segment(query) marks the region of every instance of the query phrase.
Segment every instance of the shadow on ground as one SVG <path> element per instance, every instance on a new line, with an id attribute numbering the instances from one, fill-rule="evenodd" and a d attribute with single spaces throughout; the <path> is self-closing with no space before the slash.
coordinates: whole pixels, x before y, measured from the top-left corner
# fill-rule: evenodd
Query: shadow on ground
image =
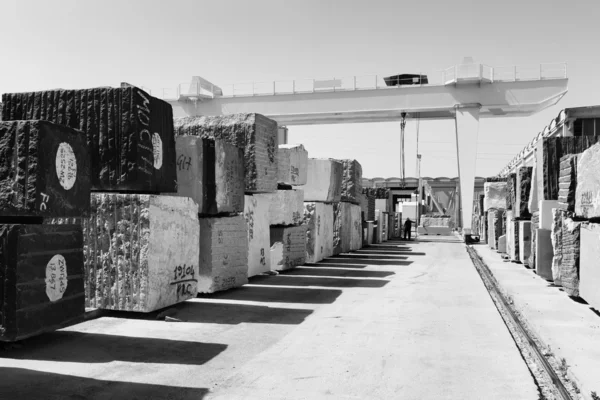
<path id="1" fill-rule="evenodd" d="M 412 264 L 413 261 L 400 260 L 394 259 L 371 259 L 357 255 L 356 257 L 342 257 L 336 256 L 329 258 L 323 261 L 333 261 L 338 264 L 368 265 L 399 266 Z"/>
<path id="2" fill-rule="evenodd" d="M 290 275 L 297 276 L 315 276 L 338 277 L 367 278 L 385 278 L 396 273 L 389 271 L 354 270 L 348 269 L 317 267 L 308 267 L 304 266 L 302 267 L 297 267 L 293 269 L 281 272 L 280 274 L 290 276 Z"/>
<path id="3" fill-rule="evenodd" d="M 287 275 L 284 273 L 276 276 L 260 277 L 263 278 L 254 282 L 261 285 L 286 286 L 313 286 L 336 287 L 350 288 L 354 287 L 371 288 L 379 288 L 384 286 L 389 282 L 388 280 L 374 279 L 335 278 L 331 277 L 315 277 L 301 276 Z"/>
<path id="4" fill-rule="evenodd" d="M 180 364 L 201 365 L 209 361 L 227 348 L 224 344 L 149 338 L 111 335 L 70 331 L 57 331 L 25 340 L 20 343 L 22 347 L 10 349 L 0 353 L 1 357 L 19 359 L 87 363 L 106 363 L 117 361 L 136 363 Z"/>
<path id="5" fill-rule="evenodd" d="M 254 286 L 257 277 L 253 277 L 249 279 L 249 284 L 242 286 L 242 287 L 212 294 L 202 294 L 198 296 L 201 298 L 206 298 L 230 300 L 270 302 L 291 303 L 332 304 L 343 291 L 336 289 L 306 288 L 291 288 L 267 286 Z"/>
<path id="6" fill-rule="evenodd" d="M 155 320 L 164 318 L 159 318 L 160 314 L 164 313 L 168 316 L 176 318 L 183 322 L 194 323 L 204 323 L 227 324 L 235 325 L 242 323 L 296 324 L 302 323 L 308 315 L 312 314 L 312 310 L 280 308 L 275 307 L 229 303 L 220 303 L 198 300 L 196 301 L 192 300 L 180 303 L 170 308 L 147 314 L 111 311 L 105 314 L 105 316 L 118 318 Z"/>
<path id="7" fill-rule="evenodd" d="M 353 253 L 347 253 L 345 254 L 341 254 L 331 257 L 332 259 L 342 258 L 357 259 L 355 258 L 364 259 L 375 259 L 394 260 L 398 260 L 407 259 L 408 255 L 401 254 L 393 255 L 388 254 L 384 253 L 379 254 Z"/>
<path id="8" fill-rule="evenodd" d="M 367 254 L 375 256 L 389 257 L 406 256 L 423 256 L 427 254 L 423 252 L 415 252 L 411 250 L 402 250 L 380 249 L 368 248 L 364 249 L 358 250 L 352 253 L 358 255 Z"/>
<path id="9" fill-rule="evenodd" d="M 348 268 L 352 268 L 359 269 L 365 268 L 369 265 L 367 264 L 355 262 L 353 264 L 352 260 L 341 260 L 329 259 L 325 259 L 316 263 L 307 263 L 303 264 L 304 266 L 319 267 L 324 266 L 328 266 Z"/>
<path id="10" fill-rule="evenodd" d="M 38 371 L 21 368 L 10 368 L 0 367 L 0 399 L 80 400 L 162 400 L 166 399 L 173 400 L 201 400 L 210 392 L 205 388 L 189 388 L 137 383 L 110 381 L 78 377 Z"/>

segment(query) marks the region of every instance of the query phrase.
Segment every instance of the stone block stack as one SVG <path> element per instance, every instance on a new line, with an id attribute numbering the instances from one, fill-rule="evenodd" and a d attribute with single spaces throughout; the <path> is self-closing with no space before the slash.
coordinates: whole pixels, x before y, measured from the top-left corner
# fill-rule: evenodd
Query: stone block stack
<path id="1" fill-rule="evenodd" d="M 278 173 L 277 178 L 278 190 L 272 193 L 264 194 L 270 201 L 268 214 L 270 235 L 269 242 L 271 263 L 270 270 L 286 270 L 305 263 L 306 257 L 306 247 L 307 225 L 303 225 L 305 208 L 303 185 L 307 183 L 308 165 L 308 153 L 302 145 L 280 145 L 278 149 L 277 164 Z"/>
<path id="2" fill-rule="evenodd" d="M 527 261 L 527 266 L 532 269 L 536 269 L 536 259 L 535 261 L 536 252 L 537 232 L 539 228 L 539 211 L 532 212 L 531 223 L 531 244 L 529 252 L 529 258 Z"/>
<path id="3" fill-rule="evenodd" d="M 181 238 L 198 238 L 197 207 L 191 199 L 160 195 L 175 192 L 177 185 L 177 166 L 172 109 L 170 105 L 131 85 L 122 84 L 120 88 L 101 88 L 77 90 L 56 90 L 5 95 L 8 106 L 3 111 L 4 119 L 41 118 L 79 130 L 89 149 L 88 164 L 92 193 L 88 198 L 89 212 L 78 221 L 83 228 L 85 264 L 84 279 L 87 306 L 120 310 L 149 312 L 195 296 L 198 271 L 198 242 L 192 243 Z M 180 268 L 193 277 L 182 282 L 173 269 Z M 64 224 L 68 219 L 52 217 L 45 220 L 51 224 Z M 191 224 L 182 224 L 182 214 L 187 222 L 191 217 Z M 159 241 L 162 245 L 163 254 L 153 253 L 160 250 Z"/>
<path id="4" fill-rule="evenodd" d="M 558 207 L 563 210 L 571 212 L 575 212 L 575 195 L 577 184 L 577 163 L 579 154 L 572 154 L 561 157 L 560 164 L 559 179 L 558 202 Z"/>
<path id="5" fill-rule="evenodd" d="M 417 230 L 418 234 L 429 235 L 447 235 L 451 234 L 451 217 L 446 215 L 421 215 L 419 226 Z"/>
<path id="6" fill-rule="evenodd" d="M 281 194 L 277 191 L 279 174 L 278 170 L 277 123 L 263 115 L 251 113 L 220 116 L 188 117 L 175 119 L 175 134 L 179 137 L 196 137 L 204 143 L 214 143 L 216 148 L 224 152 L 220 158 L 230 162 L 219 162 L 218 150 L 213 160 L 211 151 L 202 163 L 208 167 L 204 174 L 207 178 L 203 197 L 212 196 L 213 189 L 218 192 L 219 185 L 225 186 L 223 202 L 227 199 L 236 206 L 227 208 L 216 206 L 200 215 L 200 292 L 208 293 L 240 286 L 246 283 L 249 276 L 269 271 L 272 263 L 270 226 L 273 219 L 300 219 L 299 212 L 291 213 L 289 209 L 273 208 L 274 198 L 288 198 L 290 194 Z M 287 174 L 281 173 L 285 180 L 299 179 L 299 172 L 292 169 L 288 157 Z M 298 209 L 297 192 L 292 191 L 295 204 Z M 215 170 L 215 182 L 211 178 L 213 165 Z"/>
<path id="7" fill-rule="evenodd" d="M 387 199 L 390 192 L 382 188 L 363 188 L 362 190 L 363 194 L 366 199 L 367 206 L 366 211 L 364 214 L 365 225 L 367 226 L 367 246 L 378 242 L 378 218 L 376 218 L 376 200 L 379 198 L 383 198 Z"/>
<path id="8" fill-rule="evenodd" d="M 84 248 L 82 227 L 76 223 L 59 226 L 43 224 L 44 218 L 79 218 L 88 213 L 90 208 L 91 177 L 89 161 L 89 149 L 84 133 L 66 126 L 40 120 L 23 120 L 0 122 L 0 255 L 0 341 L 14 341 L 52 331 L 81 321 L 85 312 L 84 269 Z"/>

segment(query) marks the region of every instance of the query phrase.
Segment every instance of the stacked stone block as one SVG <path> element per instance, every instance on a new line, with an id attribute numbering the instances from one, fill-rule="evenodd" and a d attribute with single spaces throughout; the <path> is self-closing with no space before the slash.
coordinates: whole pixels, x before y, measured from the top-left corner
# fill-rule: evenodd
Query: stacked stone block
<path id="1" fill-rule="evenodd" d="M 315 202 L 304 202 L 304 223 L 306 226 L 306 262 L 315 263 L 333 255 L 334 223 L 334 205 L 325 203 Z"/>
<path id="2" fill-rule="evenodd" d="M 32 120 L 0 122 L 0 256 L 0 341 L 14 341 L 52 331 L 81 321 L 85 310 L 83 233 L 80 225 L 68 224 L 57 226 L 43 224 L 44 218 L 63 218 L 70 221 L 89 212 L 91 180 L 89 161 L 89 149 L 83 132 L 46 121 Z"/>
<path id="3" fill-rule="evenodd" d="M 171 105 L 150 95 L 139 88 L 124 84 L 121 88 L 101 88 L 77 90 L 54 90 L 38 92 L 4 94 L 1 98 L 4 104 L 2 120 L 6 121 L 13 120 L 44 120 L 67 126 L 82 132 L 86 137 L 90 153 L 90 159 L 92 189 L 96 191 L 125 191 L 155 193 L 175 191 L 176 178 L 175 145 L 173 130 L 173 117 Z"/>
<path id="4" fill-rule="evenodd" d="M 291 186 L 305 185 L 307 181 L 308 153 L 302 144 L 298 144 L 285 145 L 278 145 L 278 151 L 277 182 L 281 185 L 293 185 Z"/>
<path id="5" fill-rule="evenodd" d="M 588 219 L 600 217 L 600 144 L 595 144 L 583 152 L 578 158 L 576 176 L 576 190 L 574 211 L 577 216 Z"/>
<path id="6" fill-rule="evenodd" d="M 246 194 L 274 192 L 277 188 L 278 164 L 277 131 L 277 122 L 259 114 L 233 114 L 231 115 L 176 118 L 175 123 L 175 135 L 192 135 L 212 139 L 219 139 L 244 149 L 245 190 Z"/>
<path id="7" fill-rule="evenodd" d="M 355 204 L 359 204 L 359 198 L 362 193 L 362 167 L 357 160 L 349 159 L 337 160 L 342 163 L 343 171 L 341 189 L 341 201 Z"/>
<path id="8" fill-rule="evenodd" d="M 511 211 L 515 209 L 514 208 L 516 202 L 517 180 L 517 176 L 514 172 L 508 176 L 507 182 L 506 199 L 506 209 Z"/>
<path id="9" fill-rule="evenodd" d="M 312 202 L 317 202 L 332 203 L 341 201 L 341 192 L 344 168 L 342 163 L 336 160 L 330 159 L 322 159 L 308 158 L 307 179 L 306 185 L 300 186 L 304 193 L 305 201 Z"/>
<path id="10" fill-rule="evenodd" d="M 200 218 L 200 265 L 198 277 L 198 293 L 211 293 L 241 286 L 248 282 L 248 228 L 243 215 L 229 217 L 211 218 Z"/>
<path id="11" fill-rule="evenodd" d="M 86 307 L 141 312 L 150 312 L 195 297 L 198 291 L 200 230 L 198 223 L 197 205 L 191 198 L 171 196 L 105 193 L 92 193 L 90 216 L 82 220 L 84 239 Z"/>
<path id="12" fill-rule="evenodd" d="M 600 268 L 598 261 L 600 258 L 600 225 L 595 223 L 591 223 L 581 227 L 580 235 L 581 257 L 580 255 L 579 296 L 587 302 L 591 306 L 600 311 L 600 290 L 597 289 L 600 287 Z"/>
<path id="13" fill-rule="evenodd" d="M 531 253 L 531 221 L 519 221 L 519 260 L 525 265 L 531 267 L 529 264 L 529 260 Z"/>
<path id="14" fill-rule="evenodd" d="M 554 253 L 552 272 L 554 283 L 563 287 L 564 291 L 570 296 L 575 297 L 579 297 L 580 235 L 581 227 L 582 223 L 572 220 L 572 214 L 560 209 L 555 209 L 555 219 L 552 234 L 553 234 L 552 241 Z"/>
<path id="15" fill-rule="evenodd" d="M 529 199 L 531 188 L 531 178 L 533 167 L 522 167 L 518 169 L 516 176 L 516 190 L 514 207 L 515 217 L 518 218 L 530 218 L 531 214 L 528 207 Z"/>
<path id="16" fill-rule="evenodd" d="M 205 216 L 224 214 L 228 215 L 241 213 L 244 209 L 244 154 L 243 149 L 221 140 L 205 139 L 198 136 L 185 135 L 176 137 L 177 167 L 177 195 L 192 198 L 198 205 L 198 213 Z"/>
<path id="17" fill-rule="evenodd" d="M 560 161 L 559 181 L 558 202 L 558 207 L 563 210 L 571 212 L 575 212 L 575 196 L 577 184 L 577 172 L 578 154 L 564 155 Z"/>
<path id="18" fill-rule="evenodd" d="M 271 270 L 278 271 L 290 269 L 303 264 L 306 262 L 306 256 L 307 252 L 306 247 L 306 240 L 307 230 L 305 225 L 298 225 L 296 226 L 271 226 L 270 231 L 271 257 Z"/>
<path id="19" fill-rule="evenodd" d="M 271 199 L 267 196 L 263 194 L 245 195 L 244 215 L 247 225 L 248 253 L 248 277 L 250 277 L 270 271 L 271 266 L 270 259 L 270 216 L 269 211 L 271 204 Z"/>
<path id="20" fill-rule="evenodd" d="M 532 214 L 531 221 L 531 240 L 530 255 L 528 261 L 527 259 L 527 264 L 529 268 L 536 269 L 536 251 L 537 235 L 537 231 L 539 228 L 539 211 L 537 211 Z"/>

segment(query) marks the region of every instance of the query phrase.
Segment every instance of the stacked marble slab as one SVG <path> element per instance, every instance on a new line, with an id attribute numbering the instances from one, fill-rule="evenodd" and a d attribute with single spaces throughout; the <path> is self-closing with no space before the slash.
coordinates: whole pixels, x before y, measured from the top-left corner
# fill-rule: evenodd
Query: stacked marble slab
<path id="1" fill-rule="evenodd" d="M 278 149 L 278 175 L 277 182 L 279 189 L 271 193 L 263 195 L 269 199 L 270 253 L 271 262 L 270 269 L 276 271 L 289 269 L 302 264 L 306 261 L 307 243 L 307 227 L 304 223 L 305 208 L 303 187 L 307 184 L 308 164 L 308 153 L 302 145 L 280 145 Z"/>
<path id="2" fill-rule="evenodd" d="M 89 212 L 91 181 L 89 158 L 89 149 L 84 133 L 66 126 L 38 120 L 0 121 L 0 255 L 0 341 L 14 341 L 52 331 L 82 321 L 85 310 L 84 283 L 84 247 L 82 229 L 79 224 L 67 224 L 60 226 L 43 224 L 44 218 L 63 218 L 67 220 L 79 218 Z"/>

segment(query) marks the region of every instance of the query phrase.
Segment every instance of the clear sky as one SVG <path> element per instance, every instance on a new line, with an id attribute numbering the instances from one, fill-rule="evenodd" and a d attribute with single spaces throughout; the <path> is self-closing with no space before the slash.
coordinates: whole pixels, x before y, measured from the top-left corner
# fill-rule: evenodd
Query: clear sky
<path id="1" fill-rule="evenodd" d="M 392 0 L 236 0 L 203 1 L 199 0 L 0 0 L 0 93 L 60 88 L 71 89 L 117 85 L 127 82 L 151 88 L 154 95 L 162 88 L 174 88 L 197 74 L 218 85 L 240 82 L 284 80 L 439 70 L 460 63 L 465 55 L 491 66 L 524 65 L 567 61 L 569 74 L 569 92 L 558 105 L 531 117 L 486 119 L 481 121 L 476 174 L 482 176 L 494 175 L 564 108 L 600 104 L 600 1 L 596 0 L 420 0 L 416 1 Z M 304 143 L 311 157 L 355 158 L 362 164 L 364 177 L 399 176 L 399 123 L 290 127 L 290 143 Z M 420 126 L 420 148 L 423 176 L 457 176 L 453 121 L 421 121 Z M 406 129 L 407 175 L 415 174 L 415 122 L 409 122 Z"/>

